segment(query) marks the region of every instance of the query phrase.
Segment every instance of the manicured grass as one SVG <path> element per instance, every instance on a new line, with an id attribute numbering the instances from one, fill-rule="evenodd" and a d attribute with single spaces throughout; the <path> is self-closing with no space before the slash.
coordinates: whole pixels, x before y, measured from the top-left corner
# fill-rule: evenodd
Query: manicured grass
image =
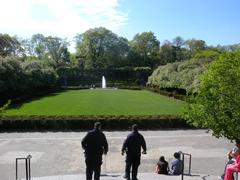
<path id="1" fill-rule="evenodd" d="M 176 100 L 147 91 L 143 90 L 71 90 L 47 96 L 30 102 L 27 102 L 18 107 L 11 108 L 6 111 L 5 115 L 175 115 L 180 114 L 183 110 L 184 106 L 184 102 Z"/>

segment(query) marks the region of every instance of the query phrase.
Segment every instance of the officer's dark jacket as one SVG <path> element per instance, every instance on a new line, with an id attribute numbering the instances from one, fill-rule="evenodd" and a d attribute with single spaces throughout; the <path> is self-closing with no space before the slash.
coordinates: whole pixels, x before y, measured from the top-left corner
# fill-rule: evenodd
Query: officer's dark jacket
<path id="1" fill-rule="evenodd" d="M 97 129 L 92 129 L 94 130 L 89 131 L 85 137 L 82 140 L 81 145 L 82 143 L 82 147 L 85 151 L 85 154 L 88 155 L 102 155 L 104 151 L 106 154 L 108 151 L 108 144 L 105 135 L 101 131 Z"/>
<path id="2" fill-rule="evenodd" d="M 137 132 L 133 132 L 129 134 L 124 142 L 122 147 L 122 151 L 126 151 L 127 155 L 133 155 L 140 156 L 141 154 L 141 146 L 145 152 L 146 150 L 146 143 L 143 136 L 139 133 L 136 131 Z"/>

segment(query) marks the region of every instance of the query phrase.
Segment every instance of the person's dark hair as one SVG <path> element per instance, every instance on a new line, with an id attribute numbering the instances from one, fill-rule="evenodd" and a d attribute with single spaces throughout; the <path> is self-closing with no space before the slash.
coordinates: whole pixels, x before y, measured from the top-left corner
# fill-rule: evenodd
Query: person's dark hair
<path id="1" fill-rule="evenodd" d="M 160 156 L 159 161 L 164 162 L 165 160 L 164 156 Z"/>
<path id="2" fill-rule="evenodd" d="M 133 124 L 132 126 L 132 130 L 135 132 L 138 131 L 138 125 L 137 124 Z"/>
<path id="3" fill-rule="evenodd" d="M 177 160 L 178 159 L 180 158 L 180 153 L 176 152 L 175 151 L 174 156 Z"/>
<path id="4" fill-rule="evenodd" d="M 101 123 L 99 122 L 95 122 L 94 124 L 94 128 L 99 129 L 101 127 Z"/>

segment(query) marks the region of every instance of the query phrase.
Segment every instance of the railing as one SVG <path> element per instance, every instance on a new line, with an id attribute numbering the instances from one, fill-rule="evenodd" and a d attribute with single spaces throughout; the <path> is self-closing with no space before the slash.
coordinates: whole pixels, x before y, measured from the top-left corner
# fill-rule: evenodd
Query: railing
<path id="1" fill-rule="evenodd" d="M 191 174 L 191 167 L 192 155 L 188 153 L 185 153 L 181 151 L 178 152 L 181 154 L 182 164 L 182 168 L 181 179 L 183 180 L 184 178 L 184 167 L 185 161 L 184 163 L 185 159 L 185 156 L 188 156 L 189 158 L 188 173 L 190 176 Z"/>
<path id="2" fill-rule="evenodd" d="M 16 158 L 16 180 L 18 180 L 18 161 L 21 160 L 25 160 L 25 166 L 26 170 L 25 168 L 26 172 L 26 180 L 31 180 L 31 169 L 30 160 L 32 157 L 33 156 L 29 155 L 25 158 Z"/>

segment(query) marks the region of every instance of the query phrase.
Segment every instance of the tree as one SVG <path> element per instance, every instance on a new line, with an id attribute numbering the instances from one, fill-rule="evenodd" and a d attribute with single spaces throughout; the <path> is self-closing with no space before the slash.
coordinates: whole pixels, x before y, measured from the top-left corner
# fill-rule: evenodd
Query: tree
<path id="1" fill-rule="evenodd" d="M 22 42 L 22 44 L 24 48 L 27 55 L 31 57 L 36 57 L 36 58 L 41 60 L 45 58 L 47 51 L 47 49 L 45 43 L 45 39 L 44 35 L 40 34 L 35 34 L 29 39 L 24 39 Z"/>
<path id="2" fill-rule="evenodd" d="M 48 53 L 51 57 L 57 64 L 58 66 L 62 64 L 63 63 L 69 63 L 70 61 L 70 54 L 69 54 L 67 46 L 68 46 L 68 42 L 65 40 L 58 37 L 55 37 L 49 36 L 45 38 L 44 43 Z"/>
<path id="3" fill-rule="evenodd" d="M 190 39 L 185 42 L 185 43 L 189 50 L 193 53 L 198 51 L 205 50 L 207 46 L 206 47 L 206 42 L 202 40 Z"/>
<path id="4" fill-rule="evenodd" d="M 195 53 L 193 56 L 194 59 L 202 59 L 204 61 L 212 61 L 217 59 L 221 53 L 221 51 L 213 49 L 211 50 L 212 49 L 209 49 L 201 51 Z"/>
<path id="5" fill-rule="evenodd" d="M 232 52 L 239 52 L 240 50 L 240 43 L 237 44 L 229 45 L 222 46 L 218 45 L 218 48 L 225 50 L 223 51 Z"/>
<path id="6" fill-rule="evenodd" d="M 94 68 L 100 69 L 119 66 L 126 57 L 129 49 L 127 39 L 118 36 L 107 29 L 102 27 L 91 29 L 90 29 L 82 34 L 76 36 L 76 41 L 77 55 L 80 59 L 81 57 L 81 62 L 85 68 L 91 69 L 92 68 L 96 69 Z"/>
<path id="7" fill-rule="evenodd" d="M 35 89 L 45 87 L 49 87 L 54 86 L 57 80 L 57 75 L 53 68 L 49 66 L 43 61 L 35 60 L 32 61 L 27 61 L 22 63 L 22 67 L 25 74 L 26 79 L 27 83 L 28 89 Z"/>
<path id="8" fill-rule="evenodd" d="M 0 56 L 4 57 L 12 55 L 23 55 L 24 53 L 23 47 L 22 49 L 20 42 L 17 39 L 16 37 L 12 37 L 7 34 L 0 34 Z"/>
<path id="9" fill-rule="evenodd" d="M 139 66 L 149 66 L 153 68 L 154 67 L 159 64 L 159 57 L 160 43 L 157 39 L 153 32 L 144 32 L 140 34 L 136 34 L 133 39 L 130 43 L 130 46 L 132 50 L 139 58 L 137 64 Z"/>
<path id="10" fill-rule="evenodd" d="M 55 61 L 57 66 L 61 66 L 63 64 L 69 63 L 70 61 L 70 54 L 67 48 L 69 44 L 66 39 L 61 39 L 63 38 L 49 36 L 47 37 L 41 34 L 36 34 L 31 37 L 31 39 L 26 39 L 22 41 L 22 45 L 23 45 L 27 55 L 33 60 L 39 59 L 42 60 L 51 59 Z"/>
<path id="11" fill-rule="evenodd" d="M 163 65 L 164 64 L 171 63 L 176 61 L 176 52 L 174 51 L 174 47 L 172 43 L 168 41 L 164 41 L 163 45 L 161 46 L 160 53 L 161 64 Z"/>
<path id="12" fill-rule="evenodd" d="M 21 66 L 21 61 L 17 58 L 13 56 L 9 56 L 4 58 L 0 57 L 0 93 L 10 93 L 14 91 L 24 89 L 25 83 L 23 70 Z"/>
<path id="13" fill-rule="evenodd" d="M 177 37 L 173 39 L 173 45 L 175 45 L 177 47 L 181 48 L 185 43 L 184 39 L 179 36 L 177 36 Z"/>
<path id="14" fill-rule="evenodd" d="M 210 128 L 215 136 L 219 137 L 224 136 L 232 140 L 239 139 L 240 137 L 239 133 L 240 129 L 239 122 L 240 124 L 240 96 L 239 92 L 240 86 L 240 52 L 235 53 L 226 53 L 222 54 L 219 58 L 210 65 L 208 71 L 202 76 L 200 85 L 196 96 L 192 97 L 185 116 L 188 122 L 198 127 Z"/>
<path id="15" fill-rule="evenodd" d="M 179 36 L 177 36 L 177 37 L 173 39 L 174 50 L 175 52 L 176 57 L 176 61 L 182 61 L 184 59 L 184 55 L 182 47 L 185 43 L 184 39 Z"/>

